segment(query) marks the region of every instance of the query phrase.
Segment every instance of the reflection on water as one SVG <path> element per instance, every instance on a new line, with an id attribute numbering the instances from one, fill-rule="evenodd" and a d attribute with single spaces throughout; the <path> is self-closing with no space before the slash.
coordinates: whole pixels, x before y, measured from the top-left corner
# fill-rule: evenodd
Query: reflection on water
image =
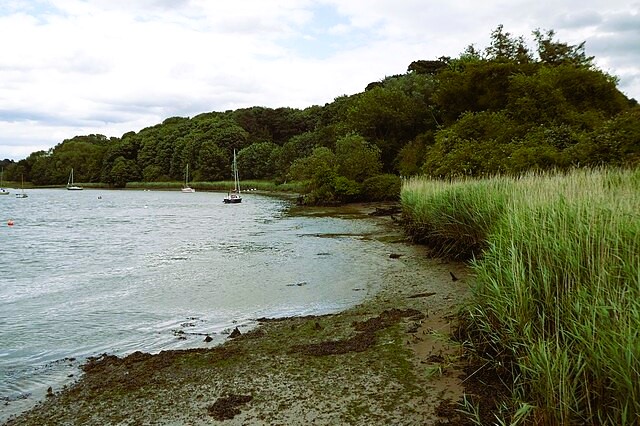
<path id="1" fill-rule="evenodd" d="M 30 190 L 28 199 L 0 200 L 0 282 L 0 399 L 10 404 L 0 406 L 0 420 L 33 402 L 49 385 L 58 386 L 74 374 L 85 358 L 106 352 L 121 355 L 137 350 L 156 352 L 165 349 L 210 346 L 224 341 L 227 332 L 237 326 L 246 329 L 252 326 L 254 318 L 329 313 L 357 303 L 380 284 L 380 244 L 363 237 L 374 231 L 373 223 L 336 218 L 290 216 L 286 201 L 255 195 L 247 196 L 240 205 L 223 205 L 221 194 L 201 192 L 186 195 L 178 191 L 102 191 Z M 207 345 L 202 340 L 207 334 L 215 339 Z M 5 226 L 8 217 L 15 221 L 12 227 Z"/>

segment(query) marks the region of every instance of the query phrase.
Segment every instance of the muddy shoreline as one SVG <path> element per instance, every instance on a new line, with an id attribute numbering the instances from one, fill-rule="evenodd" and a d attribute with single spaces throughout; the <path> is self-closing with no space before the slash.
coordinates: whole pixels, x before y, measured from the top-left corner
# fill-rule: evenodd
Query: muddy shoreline
<path id="1" fill-rule="evenodd" d="M 54 390 L 34 408 L 8 420 L 4 425 L 202 425 L 223 423 L 230 425 L 363 424 L 434 425 L 467 423 L 456 405 L 464 393 L 480 396 L 475 370 L 460 345 L 449 339 L 455 328 L 456 308 L 468 297 L 471 278 L 467 265 L 430 258 L 427 248 L 407 243 L 400 226 L 387 205 L 358 205 L 343 209 L 309 209 L 309 214 L 350 216 L 381 222 L 380 233 L 369 237 L 385 242 L 389 250 L 380 261 L 387 263 L 384 288 L 360 305 L 337 314 L 260 320 L 257 328 L 227 340 L 223 345 L 209 349 L 173 350 L 153 355 L 137 352 L 122 358 L 106 355 L 91 359 L 83 366 L 84 375 L 71 386 Z"/>

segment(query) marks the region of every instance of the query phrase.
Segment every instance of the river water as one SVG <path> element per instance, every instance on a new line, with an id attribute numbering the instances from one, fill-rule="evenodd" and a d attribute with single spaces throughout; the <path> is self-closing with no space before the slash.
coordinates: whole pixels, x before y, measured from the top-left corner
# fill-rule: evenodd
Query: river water
<path id="1" fill-rule="evenodd" d="M 254 194 L 245 195 L 242 204 L 222 204 L 223 194 L 212 192 L 182 193 L 178 191 L 132 191 L 37 189 L 28 190 L 28 198 L 18 199 L 11 195 L 0 198 L 0 422 L 36 403 L 51 385 L 55 390 L 75 379 L 85 358 L 105 353 L 123 355 L 139 350 L 152 353 L 168 349 L 203 347 L 220 344 L 236 326 L 244 332 L 255 324 L 255 318 L 332 313 L 356 304 L 379 289 L 384 263 L 379 262 L 385 245 L 366 236 L 376 233 L 376 222 L 336 217 L 297 216 L 290 213 L 288 201 Z M 206 334 L 214 340 L 205 344 Z"/>

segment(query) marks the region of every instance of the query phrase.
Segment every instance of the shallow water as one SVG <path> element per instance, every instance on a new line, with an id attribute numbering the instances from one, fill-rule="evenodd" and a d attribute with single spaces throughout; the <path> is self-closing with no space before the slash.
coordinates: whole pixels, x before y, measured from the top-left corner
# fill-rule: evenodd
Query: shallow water
<path id="1" fill-rule="evenodd" d="M 29 198 L 2 197 L 0 206 L 0 421 L 32 405 L 51 386 L 56 389 L 77 377 L 78 368 L 87 357 L 106 353 L 122 355 L 138 350 L 149 352 L 220 344 L 232 328 L 249 329 L 256 318 L 331 313 L 355 305 L 381 285 L 380 254 L 384 245 L 366 236 L 376 231 L 374 222 L 333 217 L 293 216 L 287 201 L 253 194 L 245 195 L 242 205 L 224 205 L 221 193 L 203 192 L 184 194 L 178 191 L 35 190 L 28 190 Z M 203 341 L 207 334 L 214 339 L 209 344 Z"/>

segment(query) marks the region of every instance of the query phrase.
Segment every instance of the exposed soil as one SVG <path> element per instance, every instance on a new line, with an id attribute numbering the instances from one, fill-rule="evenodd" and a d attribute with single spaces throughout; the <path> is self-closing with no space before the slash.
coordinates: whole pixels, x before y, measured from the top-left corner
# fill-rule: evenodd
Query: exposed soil
<path id="1" fill-rule="evenodd" d="M 379 260 L 386 263 L 385 287 L 375 296 L 356 307 L 337 314 L 273 319 L 261 318 L 256 329 L 234 335 L 222 347 L 162 352 L 154 355 L 137 352 L 123 358 L 106 354 L 89 360 L 83 367 L 84 374 L 74 385 L 54 391 L 33 409 L 9 420 L 5 425 L 205 425 L 223 423 L 227 425 L 436 425 L 471 424 L 460 411 L 463 394 L 485 407 L 491 407 L 492 400 L 500 386 L 482 366 L 471 364 L 460 344 L 451 339 L 455 329 L 456 308 L 468 297 L 472 277 L 465 264 L 432 259 L 424 247 L 408 243 L 390 214 L 397 212 L 392 206 L 352 206 L 335 212 L 380 223 L 380 234 L 370 237 L 386 243 L 390 251 Z M 326 209 L 316 214 L 333 214 Z M 372 213 L 389 215 L 367 216 Z"/>

